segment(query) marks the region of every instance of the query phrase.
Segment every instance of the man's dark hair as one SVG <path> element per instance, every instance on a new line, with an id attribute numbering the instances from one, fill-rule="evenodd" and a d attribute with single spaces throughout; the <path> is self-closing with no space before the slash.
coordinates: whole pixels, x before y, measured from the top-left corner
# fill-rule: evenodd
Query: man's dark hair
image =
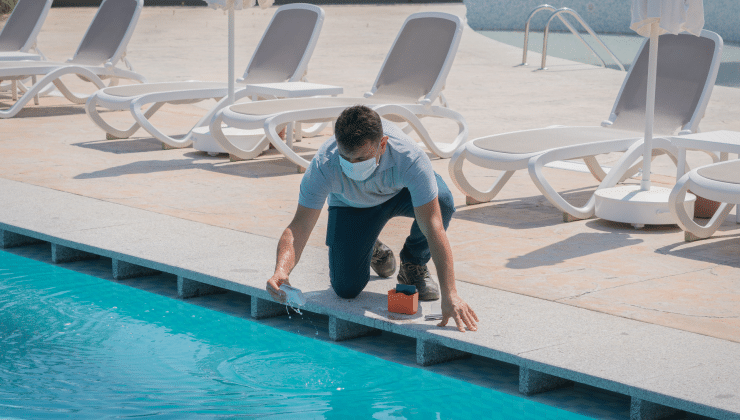
<path id="1" fill-rule="evenodd" d="M 362 105 L 357 105 L 345 109 L 336 120 L 334 130 L 337 143 L 348 151 L 354 151 L 363 146 L 369 141 L 379 141 L 383 135 L 382 123 L 380 117 L 374 110 Z"/>

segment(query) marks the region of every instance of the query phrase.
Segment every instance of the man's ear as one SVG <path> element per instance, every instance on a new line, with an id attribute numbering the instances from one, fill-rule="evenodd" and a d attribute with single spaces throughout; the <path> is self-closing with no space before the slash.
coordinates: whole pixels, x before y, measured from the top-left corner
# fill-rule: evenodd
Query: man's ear
<path id="1" fill-rule="evenodd" d="M 387 145 L 387 143 L 389 139 L 389 137 L 384 135 L 381 139 L 381 151 L 384 152 Z"/>

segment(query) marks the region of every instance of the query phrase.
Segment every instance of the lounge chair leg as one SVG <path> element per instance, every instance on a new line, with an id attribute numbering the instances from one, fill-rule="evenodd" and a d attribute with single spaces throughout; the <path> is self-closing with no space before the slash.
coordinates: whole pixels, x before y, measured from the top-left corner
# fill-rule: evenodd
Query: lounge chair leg
<path id="1" fill-rule="evenodd" d="M 39 105 L 39 96 L 38 94 L 33 96 L 35 97 L 33 98 L 34 102 L 35 105 Z M 37 78 L 36 76 L 32 76 L 32 86 L 36 84 L 37 80 Z"/>
<path id="2" fill-rule="evenodd" d="M 484 201 L 479 201 L 470 196 L 466 196 L 466 205 L 475 205 L 484 203 Z"/>
<path id="3" fill-rule="evenodd" d="M 576 217 L 566 212 L 563 212 L 563 222 L 566 223 L 574 222 L 578 221 L 583 220 L 583 219 Z"/>
<path id="4" fill-rule="evenodd" d="M 294 142 L 301 142 L 302 140 L 302 124 L 301 122 L 297 122 L 296 121 L 295 126 Z"/>
<path id="5" fill-rule="evenodd" d="M 246 160 L 247 159 L 243 159 L 235 155 L 231 154 L 229 154 L 229 158 L 231 162 L 237 162 Z"/>
<path id="6" fill-rule="evenodd" d="M 699 237 L 688 231 L 684 231 L 684 241 L 687 242 L 692 242 L 700 240 L 706 239 L 708 238 L 703 238 Z"/>

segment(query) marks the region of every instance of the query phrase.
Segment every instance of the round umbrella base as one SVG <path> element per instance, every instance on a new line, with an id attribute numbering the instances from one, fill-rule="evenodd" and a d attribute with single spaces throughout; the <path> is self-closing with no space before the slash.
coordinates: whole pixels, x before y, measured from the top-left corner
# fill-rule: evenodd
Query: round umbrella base
<path id="1" fill-rule="evenodd" d="M 231 127 L 226 127 L 222 129 L 224 134 L 233 144 L 243 150 L 252 150 L 258 142 L 264 137 L 264 130 L 260 129 L 247 130 L 243 130 Z M 210 154 L 228 153 L 212 136 L 207 125 L 202 127 L 198 127 L 192 130 L 193 149 L 206 152 Z"/>
<path id="2" fill-rule="evenodd" d="M 595 215 L 600 218 L 611 221 L 631 224 L 637 228 L 641 228 L 645 225 L 668 225 L 677 223 L 670 211 L 668 201 L 671 189 L 658 187 L 653 187 L 648 191 L 642 191 L 639 185 L 630 185 L 596 190 L 595 195 Z M 696 196 L 687 193 L 684 203 L 688 216 L 693 218 Z"/>

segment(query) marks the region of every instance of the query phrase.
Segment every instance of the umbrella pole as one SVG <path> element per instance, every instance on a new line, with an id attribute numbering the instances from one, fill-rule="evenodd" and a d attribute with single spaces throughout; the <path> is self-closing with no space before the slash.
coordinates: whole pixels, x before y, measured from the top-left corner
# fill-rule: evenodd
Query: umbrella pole
<path id="1" fill-rule="evenodd" d="M 228 104 L 230 105 L 234 103 L 235 99 L 235 56 L 234 48 L 235 38 L 235 29 L 234 16 L 235 12 L 233 7 L 231 7 L 228 12 Z"/>
<path id="2" fill-rule="evenodd" d="M 652 145 L 654 118 L 658 54 L 659 32 L 659 23 L 654 21 L 651 25 L 649 52 L 649 64 L 646 94 L 645 131 L 644 141 L 643 164 L 641 186 L 641 191 L 649 191 L 651 186 L 650 175 L 651 177 Z"/>

